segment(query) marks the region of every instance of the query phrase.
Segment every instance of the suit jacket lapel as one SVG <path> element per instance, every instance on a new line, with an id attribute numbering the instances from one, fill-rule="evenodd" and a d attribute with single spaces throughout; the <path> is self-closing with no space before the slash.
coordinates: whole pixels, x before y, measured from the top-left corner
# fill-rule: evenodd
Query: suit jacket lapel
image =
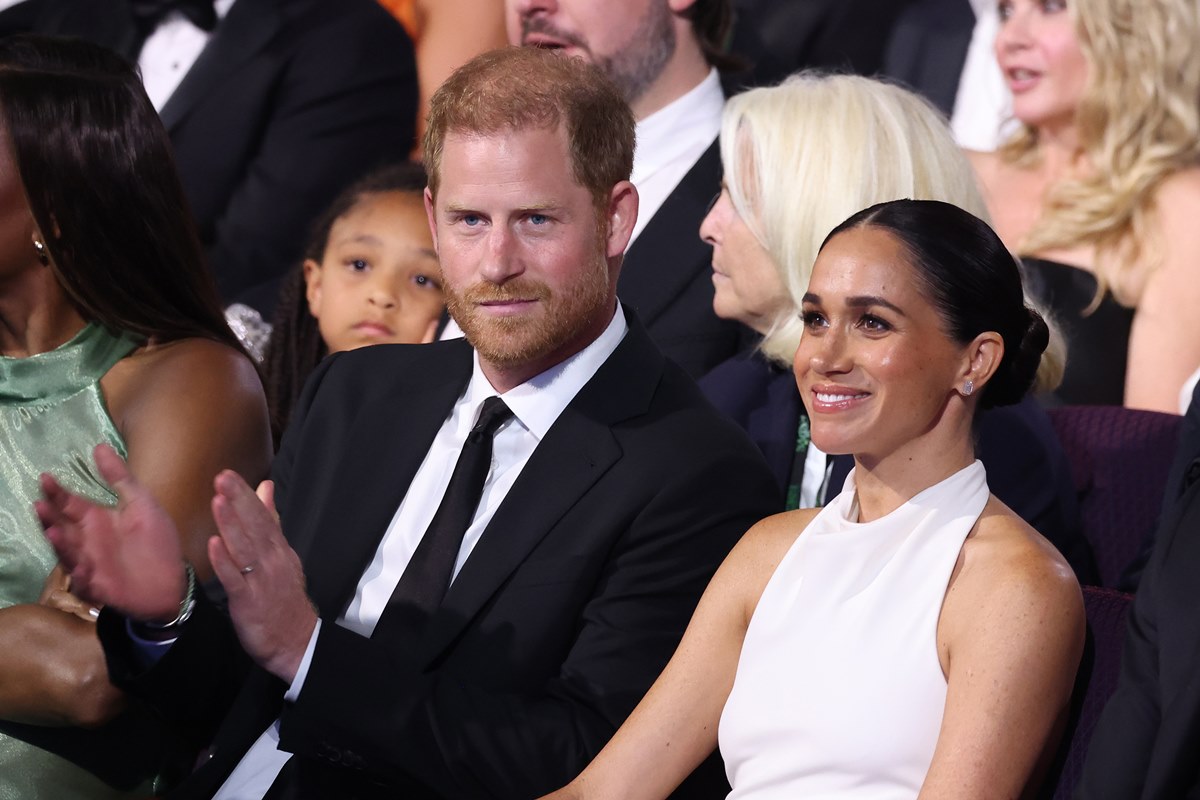
<path id="1" fill-rule="evenodd" d="M 433 659 L 451 643 L 533 549 L 609 468 L 621 458 L 621 449 L 611 431 L 611 425 L 646 411 L 664 361 L 627 309 L 631 327 L 623 342 L 567 407 L 538 446 L 449 589 L 442 606 L 432 620 L 418 655 L 424 664 Z"/>
<path id="2" fill-rule="evenodd" d="M 794 460 L 795 450 L 795 437 L 802 409 L 792 372 L 770 365 L 763 368 L 770 370 L 770 382 L 767 388 L 767 403 L 748 414 L 746 425 L 747 434 L 763 453 L 782 487 L 786 488 Z"/>
<path id="3" fill-rule="evenodd" d="M 698 269 L 708 269 L 711 263 L 711 247 L 699 238 L 698 227 L 705 214 L 707 203 L 719 189 L 721 174 L 719 143 L 714 141 L 657 211 L 626 253 L 618 284 L 618 294 L 624 302 L 632 306 L 646 326 L 650 326 L 686 287 Z"/>
<path id="4" fill-rule="evenodd" d="M 306 527 L 311 533 L 311 547 L 301 555 L 311 567 L 307 577 L 309 592 L 322 614 L 332 619 L 341 614 L 366 568 L 456 398 L 463 392 L 472 370 L 471 350 L 464 345 L 458 353 L 447 349 L 445 369 L 433 374 L 425 373 L 409 384 L 401 401 L 392 392 L 364 407 L 354 428 L 348 433 L 345 463 L 326 465 L 338 475 L 314 527 Z"/>
<path id="5" fill-rule="evenodd" d="M 164 125 L 169 131 L 179 124 L 195 105 L 218 86 L 222 79 L 230 75 L 267 45 L 282 25 L 282 13 L 274 0 L 238 0 L 218 25 L 208 43 L 160 112 Z"/>

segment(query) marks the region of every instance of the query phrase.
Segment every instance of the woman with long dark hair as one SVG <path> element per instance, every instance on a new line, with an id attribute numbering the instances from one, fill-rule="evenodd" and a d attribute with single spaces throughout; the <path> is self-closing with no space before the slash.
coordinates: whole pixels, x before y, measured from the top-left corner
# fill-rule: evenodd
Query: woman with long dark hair
<path id="1" fill-rule="evenodd" d="M 253 482 L 265 476 L 272 450 L 260 377 L 226 325 L 191 222 L 165 132 L 131 65 L 105 49 L 79 41 L 20 36 L 0 40 L 0 717 L 45 725 L 95 725 L 112 718 L 123 703 L 109 683 L 90 609 L 73 602 L 33 510 L 40 473 L 49 473 L 95 501 L 117 501 L 95 469 L 91 450 L 105 442 L 127 457 L 131 471 L 148 484 L 182 531 L 184 552 L 203 580 L 209 573 L 205 544 L 216 528 L 210 510 L 211 478 L 223 468 L 234 468 Z M 115 792 L 83 770 L 40 748 L 0 736 L 0 799 L 111 797 Z"/>

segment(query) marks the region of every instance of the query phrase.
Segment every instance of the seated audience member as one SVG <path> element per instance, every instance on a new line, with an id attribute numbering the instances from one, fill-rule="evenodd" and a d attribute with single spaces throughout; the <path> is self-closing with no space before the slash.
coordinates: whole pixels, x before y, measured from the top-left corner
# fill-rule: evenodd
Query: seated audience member
<path id="1" fill-rule="evenodd" d="M 1153 550 L 1131 606 L 1118 686 L 1101 715 L 1091 741 L 1077 797 L 1083 800 L 1175 800 L 1200 794 L 1197 746 L 1200 742 L 1200 683 L 1195 679 L 1200 667 L 1200 619 L 1196 612 L 1200 597 L 1195 571 L 1200 559 L 1200 405 L 1194 399 L 1183 422 L 1183 432 L 1166 490 L 1166 505 Z"/>
<path id="2" fill-rule="evenodd" d="M 898 17 L 911 0 L 805 0 L 801 2 L 779 2 L 775 0 L 732 0 L 736 23 L 733 28 L 730 51 L 750 64 L 746 73 L 734 75 L 742 85 L 759 86 L 773 84 L 802 69 L 816 69 L 871 75 L 880 70 L 886 43 Z"/>
<path id="3" fill-rule="evenodd" d="M 279 302 L 265 361 L 266 383 L 273 428 L 277 438 L 286 427 L 290 412 L 311 372 L 325 355 L 372 344 L 432 342 L 444 307 L 440 271 L 423 203 L 425 171 L 417 164 L 397 164 L 370 174 L 338 196 L 317 224 L 307 246 L 303 265 L 288 279 Z"/>
<path id="4" fill-rule="evenodd" d="M 23 18 L 35 32 L 81 37 L 109 47 L 138 62 L 148 92 L 168 130 L 187 197 L 207 259 L 224 303 L 241 302 L 269 317 L 284 277 L 301 257 L 298 233 L 307 229 L 329 201 L 354 180 L 378 164 L 403 159 L 412 147 L 417 104 L 417 83 L 412 45 L 401 25 L 373 0 L 214 0 L 206 4 L 144 0 L 27 0 L 0 15 L 0 30 L 6 29 L 6 14 Z"/>
<path id="5" fill-rule="evenodd" d="M 880 73 L 913 89 L 928 99 L 949 118 L 952 132 L 959 145 L 970 150 L 992 151 L 996 149 L 1011 129 L 1011 97 L 994 55 L 994 40 L 1000 23 L 996 0 L 911 0 L 903 5 L 889 36 Z"/>
<path id="6" fill-rule="evenodd" d="M 716 315 L 740 321 L 764 337 L 757 351 L 721 364 L 701 381 L 701 388 L 715 405 L 744 427 L 766 457 L 786 495 L 786 508 L 812 507 L 837 494 L 853 461 L 849 454 L 830 458 L 808 443 L 810 424 L 790 367 L 804 328 L 799 312 L 820 242 L 848 214 L 877 202 L 908 197 L 952 202 L 986 219 L 986 211 L 967 160 L 956 147 L 943 120 L 927 102 L 896 86 L 856 76 L 824 76 L 812 73 L 795 76 L 779 86 L 752 90 L 730 99 L 725 108 L 721 138 L 725 177 L 722 190 L 699 232 L 712 245 Z M 978 451 L 996 495 L 1060 549 L 1084 582 L 1094 575 L 1090 549 L 1083 537 L 1069 465 L 1044 411 L 1031 396 L 1015 404 L 982 412 L 977 421 Z M 1059 360 L 1046 358 L 1043 370 L 1051 381 Z"/>
<path id="7" fill-rule="evenodd" d="M 1109 404 L 1176 412 L 1181 385 L 1200 364 L 1200 316 L 1178 311 L 1200 307 L 1200 227 L 1195 223 L 1200 216 L 1200 61 L 1193 52 L 1200 37 L 1200 8 L 1190 0 L 1073 0 L 1051 4 L 1033 0 L 1001 0 L 996 56 L 1013 94 L 1013 113 L 1021 129 L 994 154 L 973 154 L 998 233 L 1014 251 L 1023 254 L 1029 290 L 1061 323 L 1071 356 L 1055 399 L 1062 403 Z"/>
<path id="8" fill-rule="evenodd" d="M 221 469 L 234 469 L 254 481 L 266 475 L 271 451 L 262 385 L 225 323 L 185 205 L 165 132 L 132 67 L 114 54 L 85 42 L 13 35 L 0 41 L 0 212 L 6 227 L 0 296 L 0 550 L 0 717 L 25 723 L 95 727 L 119 712 L 123 699 L 107 681 L 92 608 L 78 606 L 69 595 L 34 512 L 39 473 L 48 473 L 69 490 L 105 507 L 118 498 L 92 466 L 91 449 L 103 442 L 127 458 L 128 470 L 171 520 L 178 546 L 202 577 L 211 577 L 205 543 L 217 531 L 210 509 L 212 479 Z M 0 734 L 0 797 L 26 800 L 116 797 L 119 793 L 60 757 Z M 137 755 L 99 737 L 92 742 L 116 760 Z M 77 730 L 42 736 L 57 740 L 82 734 Z"/>
<path id="9" fill-rule="evenodd" d="M 711 249 L 692 236 L 721 173 L 717 139 L 724 96 L 718 71 L 726 61 L 724 47 L 732 25 L 732 0 L 639 0 L 609 4 L 586 0 L 505 0 L 509 43 L 545 48 L 598 65 L 616 84 L 635 113 L 637 146 L 631 180 L 639 192 L 639 214 L 622 267 L 618 296 L 637 313 L 658 348 L 695 378 L 741 350 L 746 343 L 740 326 L 717 318 L 712 311 L 713 289 L 710 278 Z"/>
<path id="10" fill-rule="evenodd" d="M 1084 620 L 1080 588 L 1059 553 L 988 491 L 984 467 L 975 459 L 971 425 L 978 408 L 1016 402 L 1029 388 L 1048 334 L 1040 316 L 1025 305 L 1017 263 L 985 223 L 956 207 L 935 201 L 900 200 L 865 209 L 838 226 L 821 247 L 803 303 L 805 332 L 795 357 L 796 376 L 812 422 L 813 441 L 826 452 L 853 452 L 856 463 L 845 490 L 825 510 L 795 510 L 768 518 L 747 533 L 711 581 L 675 655 L 650 692 L 587 771 L 556 797 L 661 798 L 719 743 L 733 789 L 730 797 L 917 798 L 1016 797 L 1030 790 L 1035 767 L 1051 748 L 1064 716 L 1083 644 Z"/>
<path id="11" fill-rule="evenodd" d="M 614 86 L 594 67 L 531 47 L 482 54 L 454 73 L 433 97 L 425 153 L 430 183 L 425 195 L 449 308 L 467 338 L 424 345 L 380 345 L 332 355 L 316 369 L 295 409 L 272 473 L 278 518 L 233 473 L 219 475 L 213 502 L 221 535 L 210 542 L 209 555 L 228 596 L 228 617 L 186 588 L 177 537 L 111 451 L 99 448 L 97 461 L 126 502 L 114 513 L 87 503 L 47 480 L 39 512 L 82 597 L 106 603 L 99 628 L 114 679 L 203 741 L 214 735 L 212 757 L 178 789 L 180 797 L 532 797 L 570 779 L 597 753 L 663 669 L 714 569 L 750 525 L 780 504 L 769 471 L 743 433 L 709 406 L 690 379 L 655 348 L 633 314 L 615 300 L 620 263 L 638 207 L 631 182 L 634 118 Z M 138 531 L 136 536 L 110 537 L 116 528 Z M 157 652 L 146 638 L 170 639 Z"/>
<path id="12" fill-rule="evenodd" d="M 412 156 L 420 158 L 419 140 L 423 133 L 430 97 L 453 70 L 478 54 L 506 45 L 504 5 L 496 0 L 379 0 L 404 26 L 414 44 L 420 99 L 416 122 L 418 144 Z"/>

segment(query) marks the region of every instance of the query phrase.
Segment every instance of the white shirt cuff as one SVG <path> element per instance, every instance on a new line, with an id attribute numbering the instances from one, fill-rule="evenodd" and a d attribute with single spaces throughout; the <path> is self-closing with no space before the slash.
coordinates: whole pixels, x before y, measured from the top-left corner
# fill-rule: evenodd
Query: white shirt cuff
<path id="1" fill-rule="evenodd" d="M 295 702 L 300 694 L 314 655 L 315 647 L 321 628 L 322 620 L 318 618 L 305 652 L 296 674 L 284 697 L 285 702 Z"/>

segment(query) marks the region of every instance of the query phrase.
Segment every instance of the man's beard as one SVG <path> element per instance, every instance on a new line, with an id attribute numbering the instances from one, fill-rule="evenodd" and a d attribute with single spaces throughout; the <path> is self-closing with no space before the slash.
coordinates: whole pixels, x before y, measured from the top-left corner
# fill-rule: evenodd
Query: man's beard
<path id="1" fill-rule="evenodd" d="M 448 285 L 444 287 L 447 309 L 483 361 L 500 366 L 512 366 L 533 362 L 550 354 L 577 338 L 604 312 L 610 296 L 610 284 L 606 260 L 599 258 L 593 268 L 580 277 L 579 281 L 567 289 L 554 293 L 543 283 L 519 277 L 499 285 L 488 283 L 477 283 L 460 291 Z M 541 312 L 535 315 L 491 316 L 479 309 L 479 302 L 517 300 L 537 300 Z"/>
<path id="2" fill-rule="evenodd" d="M 617 86 L 623 98 L 631 104 L 637 101 L 660 76 L 675 51 L 677 42 L 671 10 L 666 4 L 656 1 L 649 4 L 646 12 L 634 28 L 635 34 L 615 53 L 608 56 L 597 56 L 582 36 L 562 30 L 541 16 L 527 17 L 522 20 L 522 44 L 530 33 L 542 33 L 587 52 L 590 58 Z"/>

